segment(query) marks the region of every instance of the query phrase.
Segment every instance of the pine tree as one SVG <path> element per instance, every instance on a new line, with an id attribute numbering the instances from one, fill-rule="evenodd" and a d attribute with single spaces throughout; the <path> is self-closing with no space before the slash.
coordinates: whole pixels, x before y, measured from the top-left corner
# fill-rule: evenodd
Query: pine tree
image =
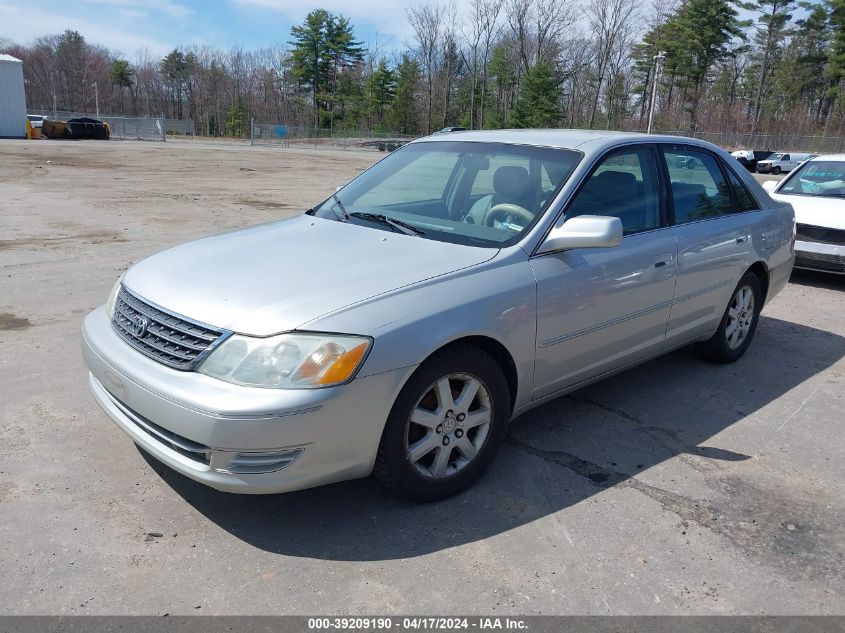
<path id="1" fill-rule="evenodd" d="M 845 76 L 845 0 L 828 0 L 828 18 L 831 30 L 832 38 L 828 63 L 825 74 L 828 81 L 828 88 L 826 92 L 830 100 L 830 110 L 832 111 L 835 106 L 840 104 L 843 80 Z"/>
<path id="2" fill-rule="evenodd" d="M 395 73 L 397 78 L 395 97 L 391 106 L 389 119 L 392 127 L 397 133 L 411 135 L 419 133 L 420 129 L 420 116 L 417 98 L 421 80 L 421 71 L 419 62 L 405 54 L 397 67 Z"/>
<path id="3" fill-rule="evenodd" d="M 741 5 L 747 9 L 755 9 L 761 12 L 754 41 L 756 45 L 755 50 L 759 52 L 758 69 L 758 83 L 753 110 L 755 131 L 761 115 L 765 91 L 774 66 L 779 57 L 788 29 L 797 0 L 756 0 L 756 2 Z"/>
<path id="4" fill-rule="evenodd" d="M 518 128 L 541 128 L 554 127 L 558 124 L 559 116 L 558 100 L 561 92 L 559 83 L 554 76 L 550 67 L 544 62 L 539 62 L 525 73 L 519 94 L 512 117 L 512 124 Z"/>
<path id="5" fill-rule="evenodd" d="M 725 0 L 687 0 L 667 23 L 659 46 L 666 54 L 665 69 L 687 80 L 692 93 L 688 96 L 689 131 L 694 133 L 697 129 L 699 105 L 704 94 L 705 83 L 717 62 L 729 53 L 728 46 L 732 39 L 744 37 L 736 10 Z"/>
<path id="6" fill-rule="evenodd" d="M 774 69 L 774 78 L 777 85 L 782 87 L 781 92 L 771 97 L 772 101 L 784 101 L 784 110 L 788 111 L 797 106 L 802 101 L 811 106 L 806 112 L 805 116 L 812 116 L 814 121 L 818 121 L 822 115 L 825 97 L 826 79 L 823 71 L 827 65 L 830 31 L 824 5 L 815 4 L 808 8 L 810 12 L 803 18 L 796 21 L 796 27 L 792 29 L 790 41 L 784 51 L 782 62 Z"/>
<path id="7" fill-rule="evenodd" d="M 185 56 L 183 52 L 176 48 L 161 61 L 160 68 L 162 74 L 165 78 L 170 89 L 174 118 L 182 119 L 182 105 L 184 88 L 189 74 L 190 68 Z"/>
<path id="8" fill-rule="evenodd" d="M 86 68 L 86 51 L 88 46 L 82 34 L 77 31 L 67 30 L 59 36 L 56 48 L 56 65 L 61 84 L 60 88 L 65 107 L 70 110 L 82 109 L 87 105 L 84 98 L 85 88 L 84 75 Z"/>
<path id="9" fill-rule="evenodd" d="M 133 103 L 134 110 L 134 93 L 133 89 L 134 83 L 134 71 L 127 60 L 121 59 L 116 59 L 112 61 L 110 72 L 112 85 L 119 87 L 121 98 L 121 111 L 123 103 L 123 89 L 128 87 Z"/>
<path id="10" fill-rule="evenodd" d="M 374 116 L 378 125 L 384 124 L 386 110 L 394 100 L 396 93 L 396 79 L 394 74 L 387 65 L 385 61 L 381 60 L 375 70 L 370 77 L 368 82 L 367 91 L 369 110 L 372 116 Z"/>
<path id="11" fill-rule="evenodd" d="M 311 92 L 315 126 L 319 128 L 321 105 L 328 114 L 329 120 L 333 120 L 331 109 L 341 72 L 362 60 L 363 50 L 361 43 L 355 40 L 353 28 L 348 19 L 342 16 L 335 16 L 323 9 L 317 9 L 310 12 L 301 26 L 292 27 L 291 32 L 293 39 L 290 43 L 294 48 L 292 54 L 294 74 Z"/>

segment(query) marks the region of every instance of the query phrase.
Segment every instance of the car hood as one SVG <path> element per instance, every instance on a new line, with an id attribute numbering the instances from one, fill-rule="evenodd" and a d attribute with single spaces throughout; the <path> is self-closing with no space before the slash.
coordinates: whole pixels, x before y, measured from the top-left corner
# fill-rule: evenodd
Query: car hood
<path id="1" fill-rule="evenodd" d="M 413 236 L 303 215 L 292 219 L 254 227 L 191 242 L 149 257 L 132 267 L 123 279 L 126 287 L 149 302 L 191 319 L 244 334 L 264 336 L 294 329 L 318 317 L 372 297 L 418 282 L 482 263 L 495 256 L 499 250 L 450 244 Z"/>
<path id="2" fill-rule="evenodd" d="M 774 193 L 771 198 L 789 203 L 793 206 L 797 223 L 845 230 L 845 199 L 816 197 L 799 195 L 786 195 Z"/>

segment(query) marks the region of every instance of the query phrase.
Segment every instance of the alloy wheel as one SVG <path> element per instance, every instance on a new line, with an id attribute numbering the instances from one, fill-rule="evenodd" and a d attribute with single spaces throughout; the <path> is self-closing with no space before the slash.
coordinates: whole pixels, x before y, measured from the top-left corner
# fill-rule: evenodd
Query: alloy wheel
<path id="1" fill-rule="evenodd" d="M 405 436 L 405 454 L 409 462 L 417 473 L 427 479 L 446 479 L 461 471 L 473 461 L 480 452 L 489 434 L 493 417 L 492 402 L 488 389 L 477 377 L 464 373 L 452 373 L 438 379 L 427 388 L 412 410 L 406 425 Z"/>
<path id="2" fill-rule="evenodd" d="M 749 285 L 743 285 L 737 290 L 732 299 L 728 309 L 725 333 L 728 347 L 733 350 L 741 346 L 749 334 L 754 320 L 755 312 L 754 292 Z"/>

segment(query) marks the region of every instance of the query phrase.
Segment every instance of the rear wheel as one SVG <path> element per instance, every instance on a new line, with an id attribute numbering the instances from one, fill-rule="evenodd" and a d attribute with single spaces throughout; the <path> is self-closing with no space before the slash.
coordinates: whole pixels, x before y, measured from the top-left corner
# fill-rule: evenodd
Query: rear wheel
<path id="1" fill-rule="evenodd" d="M 711 339 L 697 345 L 697 349 L 706 357 L 716 362 L 729 363 L 738 360 L 745 352 L 753 339 L 762 306 L 762 293 L 759 279 L 754 273 L 748 272 L 742 278 L 736 288 L 726 309 L 718 329 Z"/>
<path id="2" fill-rule="evenodd" d="M 502 370 L 492 356 L 471 345 L 458 345 L 437 353 L 420 366 L 399 394 L 388 418 L 380 443 L 374 474 L 379 481 L 402 496 L 427 501 L 445 498 L 466 489 L 482 474 L 498 451 L 505 435 L 510 412 L 510 392 Z"/>

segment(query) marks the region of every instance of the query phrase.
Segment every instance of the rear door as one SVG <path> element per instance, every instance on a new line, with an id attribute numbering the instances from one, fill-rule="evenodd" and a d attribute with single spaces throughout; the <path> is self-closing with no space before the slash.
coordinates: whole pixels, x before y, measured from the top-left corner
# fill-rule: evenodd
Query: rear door
<path id="1" fill-rule="evenodd" d="M 667 330 L 667 346 L 673 346 L 714 331 L 718 325 L 737 280 L 748 266 L 749 242 L 751 238 L 751 220 L 747 214 L 740 212 L 729 182 L 717 156 L 702 148 L 686 146 L 664 145 L 662 151 L 669 189 L 672 229 L 678 244 L 678 267 L 675 293 Z M 689 156 L 693 162 L 683 169 L 675 167 L 679 155 Z"/>
<path id="2" fill-rule="evenodd" d="M 624 237 L 620 246 L 609 248 L 589 248 L 537 255 L 529 260 L 537 281 L 538 320 L 534 399 L 540 398 L 657 353 L 664 348 L 666 328 L 675 284 L 676 256 L 675 238 L 667 222 L 656 147 L 649 145 L 638 145 L 616 150 L 604 156 L 571 200 L 562 219 L 585 214 L 618 216 L 623 221 Z"/>

